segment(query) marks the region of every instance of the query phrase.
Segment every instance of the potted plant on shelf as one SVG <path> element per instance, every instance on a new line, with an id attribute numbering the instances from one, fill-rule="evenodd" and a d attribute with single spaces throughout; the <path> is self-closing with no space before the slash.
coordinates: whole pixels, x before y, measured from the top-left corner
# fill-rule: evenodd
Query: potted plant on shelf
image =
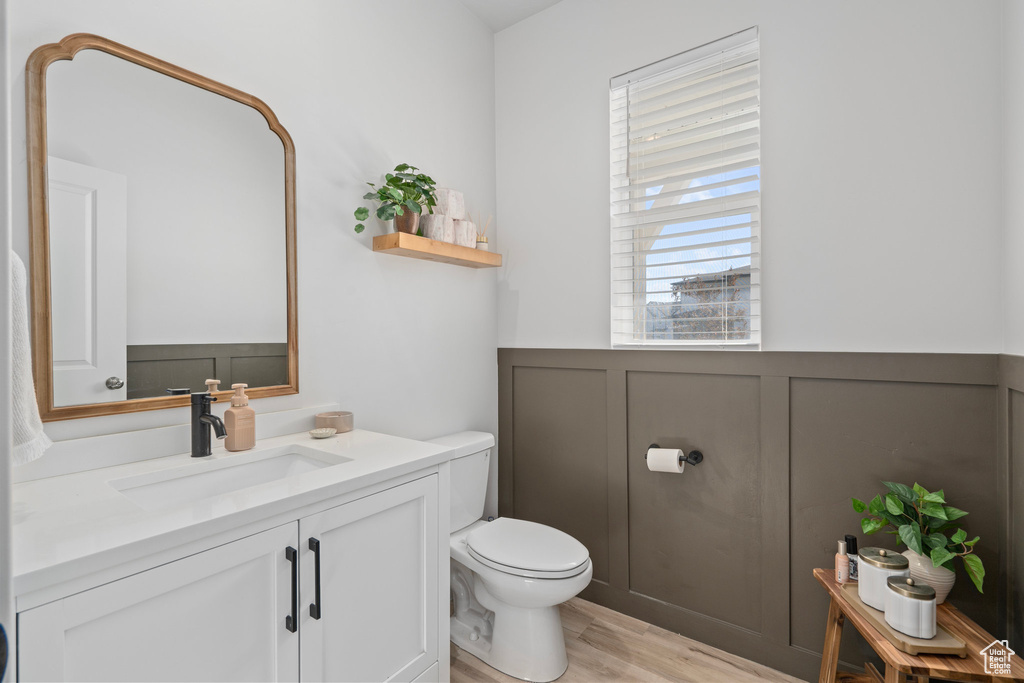
<path id="1" fill-rule="evenodd" d="M 887 533 L 895 534 L 909 549 L 903 553 L 909 560 L 911 577 L 934 588 L 936 592 L 936 604 L 942 604 L 953 585 L 955 580 L 953 558 L 960 557 L 969 576 L 979 592 L 983 592 L 984 566 L 979 556 L 973 553 L 979 536 L 967 541 L 967 532 L 952 523 L 965 516 L 967 512 L 945 504 L 944 491 L 930 492 L 915 482 L 913 487 L 893 482 L 882 482 L 888 490 L 884 497 L 879 494 L 867 504 L 855 498 L 851 499 L 854 511 L 868 514 L 861 522 L 863 533 L 870 535 L 888 527 Z"/>
<path id="2" fill-rule="evenodd" d="M 432 207 L 436 206 L 435 181 L 425 174 L 417 173 L 418 168 L 403 163 L 396 166 L 393 173 L 386 173 L 384 184 L 378 187 L 372 182 L 366 183 L 374 190 L 364 195 L 363 199 L 376 201 L 378 205 L 376 217 L 382 221 L 395 220 L 396 231 L 417 234 L 419 216 L 425 206 L 429 213 L 433 213 Z M 359 222 L 354 229 L 356 233 L 361 233 L 365 227 L 362 222 L 369 218 L 370 212 L 367 207 L 360 207 L 353 213 Z"/>

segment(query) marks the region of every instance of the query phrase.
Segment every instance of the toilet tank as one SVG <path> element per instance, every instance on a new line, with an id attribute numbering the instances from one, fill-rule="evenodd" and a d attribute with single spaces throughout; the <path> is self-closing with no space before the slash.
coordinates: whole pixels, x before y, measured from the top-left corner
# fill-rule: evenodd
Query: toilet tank
<path id="1" fill-rule="evenodd" d="M 490 449 L 481 452 L 451 460 L 450 521 L 450 533 L 466 527 L 480 519 L 483 515 L 489 469 Z"/>
<path id="2" fill-rule="evenodd" d="M 482 517 L 487 489 L 491 447 L 495 444 L 492 435 L 480 432 L 463 432 L 456 434 L 431 440 L 430 442 L 452 447 L 456 454 L 450 462 L 451 485 L 450 490 L 450 533 L 470 525 Z"/>

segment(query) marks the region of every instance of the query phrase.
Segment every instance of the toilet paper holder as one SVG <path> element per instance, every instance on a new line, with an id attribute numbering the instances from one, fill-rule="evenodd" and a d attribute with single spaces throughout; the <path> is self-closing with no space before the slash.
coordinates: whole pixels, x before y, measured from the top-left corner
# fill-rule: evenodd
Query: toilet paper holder
<path id="1" fill-rule="evenodd" d="M 679 462 L 681 466 L 684 463 L 691 465 L 696 465 L 702 462 L 704 456 L 699 450 L 692 450 L 684 456 L 682 453 L 679 457 Z M 652 448 L 660 448 L 659 444 L 653 443 L 648 447 L 648 451 Z M 644 454 L 644 459 L 647 460 L 647 450 Z"/>

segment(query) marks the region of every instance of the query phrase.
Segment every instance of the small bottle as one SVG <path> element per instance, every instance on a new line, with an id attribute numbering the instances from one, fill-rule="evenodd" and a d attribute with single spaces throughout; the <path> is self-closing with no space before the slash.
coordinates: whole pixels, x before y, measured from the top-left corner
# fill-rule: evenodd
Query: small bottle
<path id="1" fill-rule="evenodd" d="M 232 452 L 248 450 L 255 446 L 255 412 L 248 404 L 248 398 L 244 392 L 248 385 L 240 383 L 231 386 L 235 393 L 231 398 L 231 406 L 225 411 L 224 422 L 227 433 L 225 444 L 225 449 Z"/>
<path id="2" fill-rule="evenodd" d="M 846 544 L 847 554 L 849 561 L 849 580 L 856 581 L 859 579 L 858 568 L 858 546 L 856 536 L 848 534 L 844 538 Z"/>
<path id="3" fill-rule="evenodd" d="M 847 554 L 846 541 L 838 541 L 838 551 L 835 557 L 835 573 L 836 581 L 841 584 L 845 584 L 849 579 L 849 566 L 850 562 Z"/>

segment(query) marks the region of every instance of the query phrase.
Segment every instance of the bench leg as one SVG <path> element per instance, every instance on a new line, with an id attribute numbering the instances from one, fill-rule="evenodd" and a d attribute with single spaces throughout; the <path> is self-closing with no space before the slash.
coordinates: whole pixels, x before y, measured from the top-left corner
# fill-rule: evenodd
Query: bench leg
<path id="1" fill-rule="evenodd" d="M 885 683 L 904 683 L 907 679 L 894 667 L 886 663 L 885 672 Z"/>
<path id="2" fill-rule="evenodd" d="M 834 683 L 837 672 L 839 653 L 844 617 L 839 605 L 836 600 L 831 600 L 827 620 L 821 667 L 819 677 L 819 683 Z"/>

